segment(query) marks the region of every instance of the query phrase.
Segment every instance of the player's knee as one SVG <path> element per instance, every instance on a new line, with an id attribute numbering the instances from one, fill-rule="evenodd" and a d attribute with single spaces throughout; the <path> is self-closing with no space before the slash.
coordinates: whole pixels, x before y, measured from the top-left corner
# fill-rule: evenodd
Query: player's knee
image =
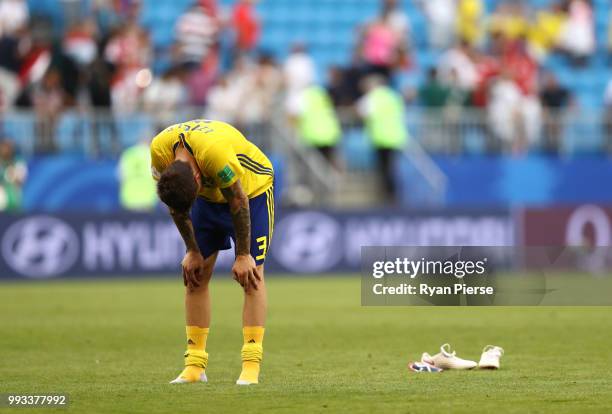
<path id="1" fill-rule="evenodd" d="M 263 284 L 264 282 L 264 270 L 263 263 L 262 265 L 258 265 L 257 268 L 259 279 L 259 283 Z"/>
<path id="2" fill-rule="evenodd" d="M 200 279 L 200 285 L 203 286 L 208 286 L 209 283 L 212 277 L 212 269 L 208 270 L 205 270 L 202 275 Z"/>
<path id="3" fill-rule="evenodd" d="M 206 267 L 198 279 L 199 284 L 191 289 L 187 287 L 187 292 L 190 294 L 197 295 L 208 289 L 209 283 L 212 277 L 212 269 L 206 269 Z"/>
<path id="4" fill-rule="evenodd" d="M 199 279 L 201 288 L 202 287 L 207 287 L 212 277 L 215 263 L 216 255 L 215 256 L 215 257 L 211 259 L 210 257 L 205 260 L 205 263 L 202 269 L 202 273 Z"/>
<path id="5" fill-rule="evenodd" d="M 212 277 L 214 267 L 214 263 L 207 263 L 204 267 L 203 269 L 201 278 L 202 282 L 208 284 L 210 281 Z"/>
<path id="6" fill-rule="evenodd" d="M 257 266 L 257 267 L 259 278 L 257 282 L 257 289 L 251 285 L 249 283 L 249 285 L 245 290 L 245 295 L 254 296 L 255 296 L 261 293 L 265 287 L 264 274 L 263 265 L 262 265 Z"/>

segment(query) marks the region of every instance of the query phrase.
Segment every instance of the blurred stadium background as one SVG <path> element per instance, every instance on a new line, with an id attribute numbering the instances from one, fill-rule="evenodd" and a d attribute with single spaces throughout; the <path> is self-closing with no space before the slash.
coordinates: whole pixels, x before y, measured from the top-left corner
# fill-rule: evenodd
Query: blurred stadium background
<path id="1" fill-rule="evenodd" d="M 612 39 L 610 0 L 258 0 L 0 0 L 0 387 L 0 393 L 68 393 L 72 412 L 147 413 L 181 411 L 254 412 L 499 412 L 610 412 L 612 320 L 609 307 L 360 307 L 360 246 L 551 246 L 611 246 L 612 240 Z M 148 140 L 167 124 L 202 117 L 232 122 L 267 153 L 275 165 L 277 213 L 274 239 L 266 263 L 270 304 L 262 385 L 244 390 L 233 385 L 239 366 L 241 291 L 228 276 L 213 280 L 213 332 L 208 343 L 210 384 L 174 388 L 166 384 L 183 364 L 183 288 L 178 277 L 185 246 L 157 198 L 149 169 Z M 411 375 L 405 364 L 449 341 L 462 357 L 478 360 L 482 345 L 493 344 L 506 348 L 501 371 L 447 372 L 441 375 Z M 588 269 L 600 276 L 612 267 L 609 249 L 575 249 L 586 256 Z M 590 289 L 572 291 L 574 303 L 592 303 Z M 229 251 L 219 257 L 220 270 L 229 270 L 233 254 Z M 609 278 L 600 278 L 599 293 L 609 300 Z"/>
<path id="2" fill-rule="evenodd" d="M 606 186 L 612 179 L 612 48 L 611 3 L 607 0 L 544 0 L 522 1 L 486 0 L 234 0 L 0 0 L 0 180 L 1 278 L 175 273 L 181 256 L 181 240 L 156 200 L 148 166 L 147 141 L 167 124 L 200 117 L 230 121 L 267 152 L 275 165 L 278 217 L 269 269 L 303 273 L 357 270 L 361 245 L 610 245 L 612 192 Z M 227 266 L 232 257 L 224 255 L 221 266 Z"/>

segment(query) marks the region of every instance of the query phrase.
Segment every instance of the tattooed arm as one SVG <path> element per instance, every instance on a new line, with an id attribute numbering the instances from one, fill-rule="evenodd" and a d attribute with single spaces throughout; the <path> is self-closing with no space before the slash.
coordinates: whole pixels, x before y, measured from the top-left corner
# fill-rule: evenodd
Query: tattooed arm
<path id="1" fill-rule="evenodd" d="M 172 210 L 169 211 L 175 224 L 185 244 L 187 251 L 200 252 L 199 248 L 196 241 L 193 226 L 188 212 L 183 213 Z"/>
<path id="2" fill-rule="evenodd" d="M 204 259 L 201 254 L 197 243 L 195 237 L 193 226 L 188 212 L 178 212 L 171 209 L 170 213 L 175 224 L 185 244 L 187 251 L 182 262 L 183 283 L 191 290 L 193 290 L 200 285 L 200 279 L 203 275 L 204 263 Z"/>
<path id="3" fill-rule="evenodd" d="M 251 222 L 250 219 L 249 200 L 243 190 L 239 180 L 231 186 L 221 190 L 222 193 L 229 205 L 230 212 L 232 216 L 236 239 L 236 255 L 250 255 Z"/>
<path id="4" fill-rule="evenodd" d="M 258 289 L 258 283 L 261 279 L 254 258 L 250 255 L 251 232 L 251 225 L 249 205 L 249 200 L 243 190 L 239 180 L 231 186 L 221 190 L 222 193 L 228 203 L 233 222 L 236 242 L 236 260 L 232 269 L 234 275 L 234 279 L 247 291 L 251 287 Z"/>

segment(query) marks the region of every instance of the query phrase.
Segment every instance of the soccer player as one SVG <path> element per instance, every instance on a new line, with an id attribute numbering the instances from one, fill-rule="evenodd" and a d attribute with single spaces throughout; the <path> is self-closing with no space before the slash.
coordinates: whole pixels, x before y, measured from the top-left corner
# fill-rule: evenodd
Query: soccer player
<path id="1" fill-rule="evenodd" d="M 264 262 L 270 243 L 274 226 L 273 168 L 268 158 L 236 129 L 227 123 L 205 120 L 194 120 L 170 126 L 155 137 L 151 144 L 152 175 L 157 181 L 158 196 L 168 207 L 174 222 L 186 245 L 186 253 L 182 262 L 183 281 L 186 287 L 185 298 L 187 348 L 185 355 L 185 368 L 172 383 L 207 382 L 205 371 L 209 360 L 206 345 L 211 317 L 208 285 L 219 250 L 230 249 L 230 237 L 235 242 L 235 261 L 232 268 L 234 278 L 244 289 L 242 368 L 237 384 L 242 385 L 257 384 L 263 352 L 262 346 L 267 302 L 264 278 Z"/>

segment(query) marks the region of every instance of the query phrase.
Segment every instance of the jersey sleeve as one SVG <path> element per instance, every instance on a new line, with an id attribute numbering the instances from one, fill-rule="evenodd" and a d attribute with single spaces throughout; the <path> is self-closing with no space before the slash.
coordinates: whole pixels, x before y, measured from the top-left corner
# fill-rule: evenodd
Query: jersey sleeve
<path id="1" fill-rule="evenodd" d="M 235 152 L 229 147 L 219 143 L 210 146 L 206 151 L 204 169 L 203 173 L 214 180 L 216 186 L 220 188 L 226 188 L 232 185 L 241 178 L 244 173 L 244 169 L 239 162 Z"/>
<path id="2" fill-rule="evenodd" d="M 159 148 L 159 144 L 153 141 L 150 148 L 151 162 L 151 173 L 154 180 L 158 181 L 162 173 L 168 165 L 168 161 L 166 156 L 164 156 L 164 152 Z"/>

